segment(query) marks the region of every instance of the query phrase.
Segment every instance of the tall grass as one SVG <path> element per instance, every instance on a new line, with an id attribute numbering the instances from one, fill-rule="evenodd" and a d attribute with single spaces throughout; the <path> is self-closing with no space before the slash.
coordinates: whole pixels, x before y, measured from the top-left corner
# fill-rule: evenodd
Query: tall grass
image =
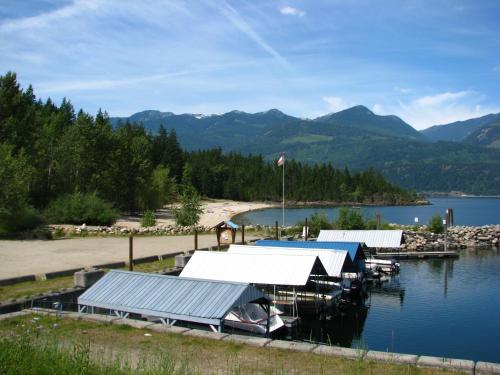
<path id="1" fill-rule="evenodd" d="M 94 355 L 90 344 L 59 345 L 56 343 L 37 339 L 36 334 L 26 334 L 21 336 L 7 337 L 0 338 L 0 374 L 5 375 L 33 374 L 40 375 L 126 375 L 139 373 L 147 375 L 193 374 L 186 365 L 173 360 L 170 356 L 163 354 L 159 356 L 139 358 L 136 365 L 132 365 L 118 357 L 111 360 Z"/>

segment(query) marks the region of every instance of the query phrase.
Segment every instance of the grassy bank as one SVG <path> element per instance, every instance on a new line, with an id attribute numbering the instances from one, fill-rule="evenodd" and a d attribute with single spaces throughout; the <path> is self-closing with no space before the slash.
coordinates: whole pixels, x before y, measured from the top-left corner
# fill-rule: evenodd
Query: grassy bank
<path id="1" fill-rule="evenodd" d="M 65 288 L 69 288 L 73 287 L 73 276 L 64 276 L 46 280 L 29 281 L 15 284 L 12 285 L 0 286 L 0 301 L 4 301 L 12 299 L 17 299 L 22 297 L 33 296 L 51 291 L 56 291 Z M 134 271 L 143 272 L 157 272 L 174 266 L 174 257 L 170 257 L 159 261 L 134 265 Z M 128 270 L 128 266 L 127 268 L 121 268 Z"/>
<path id="2" fill-rule="evenodd" d="M 128 374 L 140 372 L 146 374 L 247 374 L 251 373 L 268 374 L 441 374 L 448 372 L 432 369 L 422 369 L 410 366 L 375 363 L 282 350 L 254 347 L 226 342 L 191 337 L 178 334 L 159 333 L 118 325 L 101 324 L 42 316 L 24 316 L 3 321 L 0 325 L 0 373 L 11 374 L 27 373 L 46 374 Z"/>

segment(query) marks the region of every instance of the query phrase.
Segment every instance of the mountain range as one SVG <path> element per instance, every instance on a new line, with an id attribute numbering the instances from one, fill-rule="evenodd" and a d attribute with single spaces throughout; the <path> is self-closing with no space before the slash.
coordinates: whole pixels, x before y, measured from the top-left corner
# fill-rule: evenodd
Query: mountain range
<path id="1" fill-rule="evenodd" d="M 404 187 L 421 191 L 459 191 L 469 194 L 500 194 L 500 114 L 493 114 L 475 119 L 431 127 L 420 132 L 416 130 L 397 116 L 379 116 L 363 106 L 356 106 L 351 108 L 314 119 L 302 119 L 288 115 L 276 109 L 252 114 L 240 111 L 232 111 L 221 115 L 175 114 L 170 112 L 144 111 L 125 118 L 110 118 L 114 127 L 126 121 L 140 123 L 150 132 L 157 132 L 161 123 L 168 130 L 175 129 L 180 145 L 187 150 L 205 149 L 219 147 L 225 151 L 235 151 L 244 153 L 261 154 L 268 160 L 276 159 L 279 152 L 285 152 L 288 157 L 308 163 L 329 162 L 338 167 L 348 166 L 353 171 L 372 167 L 380 171 L 391 181 Z"/>

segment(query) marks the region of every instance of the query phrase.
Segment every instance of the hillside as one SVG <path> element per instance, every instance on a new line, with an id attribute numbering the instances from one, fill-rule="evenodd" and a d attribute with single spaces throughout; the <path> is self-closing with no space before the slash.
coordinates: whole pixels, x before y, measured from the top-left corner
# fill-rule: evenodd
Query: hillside
<path id="1" fill-rule="evenodd" d="M 496 122 L 500 121 L 500 113 L 495 114 L 491 114 L 484 116 L 463 121 L 459 121 L 448 124 L 432 126 L 420 132 L 431 141 L 441 141 L 439 140 L 459 142 L 464 140 L 473 133 L 481 128 L 492 124 Z"/>
<path id="2" fill-rule="evenodd" d="M 150 131 L 155 132 L 161 122 L 168 129 L 175 129 L 182 147 L 188 150 L 205 149 L 219 147 L 224 151 L 237 151 L 252 154 L 260 154 L 267 160 L 274 160 L 282 150 L 291 158 L 307 163 L 330 162 L 339 169 L 347 166 L 355 171 L 372 167 L 380 171 L 391 181 L 404 187 L 424 191 L 463 191 L 470 194 L 500 194 L 500 149 L 483 147 L 484 142 L 429 142 L 418 132 L 396 116 L 378 116 L 361 105 L 340 112 L 310 120 L 301 119 L 273 110 L 252 114 L 238 111 L 234 111 L 221 115 L 206 116 L 185 114 L 181 115 L 151 111 L 142 112 L 131 117 L 132 121 L 142 122 Z M 111 121 L 116 125 L 120 119 L 115 118 Z"/>
<path id="3" fill-rule="evenodd" d="M 464 139 L 464 142 L 469 144 L 483 146 L 487 147 L 500 149 L 500 119 L 499 121 L 480 128 L 474 132 Z"/>
<path id="4" fill-rule="evenodd" d="M 393 115 L 385 116 L 376 115 L 366 107 L 360 105 L 339 112 L 316 118 L 314 121 L 334 125 L 342 125 L 351 127 L 357 130 L 364 130 L 381 134 L 386 136 L 406 138 L 425 141 L 425 137 L 398 117 Z"/>

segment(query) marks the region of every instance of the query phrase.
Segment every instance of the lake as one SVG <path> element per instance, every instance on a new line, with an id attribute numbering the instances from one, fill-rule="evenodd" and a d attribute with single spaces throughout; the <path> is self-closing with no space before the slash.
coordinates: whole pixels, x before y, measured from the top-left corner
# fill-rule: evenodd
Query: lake
<path id="1" fill-rule="evenodd" d="M 360 209 L 364 216 L 373 217 L 377 214 L 381 215 L 382 221 L 401 224 L 413 224 L 416 216 L 419 220 L 419 224 L 427 224 L 430 218 L 436 214 L 444 215 L 447 208 L 453 208 L 454 214 L 454 225 L 471 225 L 476 226 L 500 223 L 500 198 L 461 197 L 459 198 L 429 198 L 431 204 L 422 206 L 379 206 L 361 207 Z M 276 220 L 282 225 L 282 208 L 270 208 L 241 214 L 234 217 L 233 221 L 240 224 L 247 224 L 274 225 Z M 322 208 L 291 208 L 285 209 L 285 225 L 290 226 L 310 216 L 315 212 L 324 212 L 330 220 L 334 220 L 338 213 L 338 207 L 326 207 Z"/>
<path id="2" fill-rule="evenodd" d="M 402 261 L 400 274 L 379 286 L 374 286 L 365 302 L 365 307 L 352 308 L 341 315 L 331 319 L 321 321 L 316 318 L 304 318 L 295 339 L 338 345 L 348 347 L 424 355 L 440 356 L 494 362 L 500 362 L 500 319 L 498 315 L 500 308 L 500 254 L 498 248 L 487 250 L 461 250 L 459 259 L 435 260 Z"/>

